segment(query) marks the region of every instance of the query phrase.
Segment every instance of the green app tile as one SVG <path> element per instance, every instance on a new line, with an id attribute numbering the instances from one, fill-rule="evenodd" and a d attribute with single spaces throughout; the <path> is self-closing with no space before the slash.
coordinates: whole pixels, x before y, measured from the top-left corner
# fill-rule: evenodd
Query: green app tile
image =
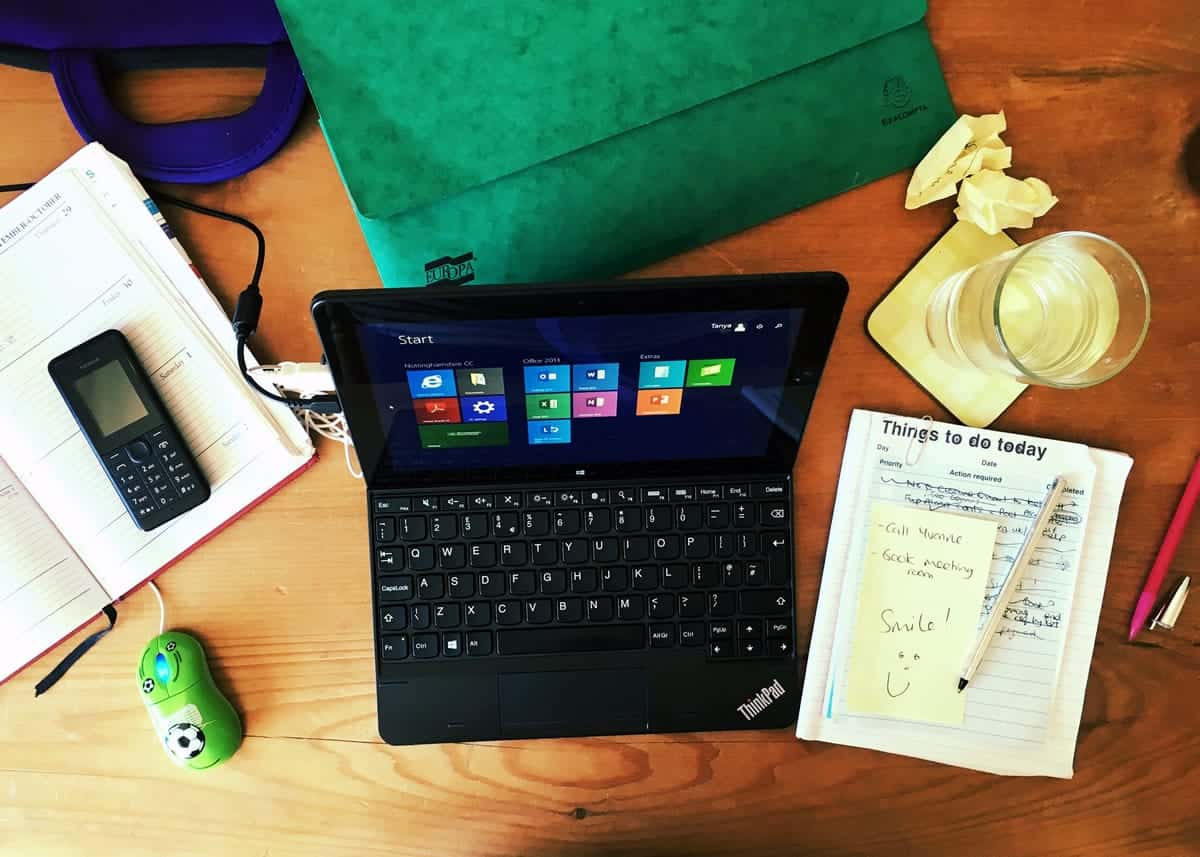
<path id="1" fill-rule="evenodd" d="M 732 382 L 735 365 L 735 359 L 691 359 L 688 364 L 686 382 L 686 387 L 706 387 L 729 386 Z"/>
<path id="2" fill-rule="evenodd" d="M 546 393 L 542 394 L 526 394 L 526 404 L 527 418 L 531 420 L 550 419 L 569 419 L 571 415 L 571 398 L 569 393 Z"/>
<path id="3" fill-rule="evenodd" d="M 438 424 L 417 426 L 422 447 L 427 449 L 473 447 L 506 445 L 509 441 L 507 424 L 498 423 L 474 423 L 470 424 Z"/>

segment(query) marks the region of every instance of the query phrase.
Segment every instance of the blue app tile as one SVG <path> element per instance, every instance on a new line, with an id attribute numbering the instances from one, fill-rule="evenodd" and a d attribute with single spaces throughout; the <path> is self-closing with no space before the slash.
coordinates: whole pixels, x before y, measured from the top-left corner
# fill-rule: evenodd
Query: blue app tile
<path id="1" fill-rule="evenodd" d="M 461 413 L 462 421 L 466 423 L 481 422 L 505 422 L 507 418 L 505 397 L 501 395 L 494 396 L 462 396 L 461 401 Z"/>
<path id="2" fill-rule="evenodd" d="M 569 364 L 557 364 L 545 366 L 524 366 L 525 393 L 530 394 L 535 393 L 570 392 L 571 368 Z"/>
<path id="3" fill-rule="evenodd" d="M 615 363 L 598 363 L 596 364 L 574 364 L 573 369 L 573 390 L 581 392 L 616 390 L 618 386 L 619 364 Z"/>
<path id="4" fill-rule="evenodd" d="M 675 361 L 646 361 L 639 364 L 639 389 L 658 389 L 681 388 L 684 384 L 686 365 L 687 361 L 683 360 Z"/>
<path id="5" fill-rule="evenodd" d="M 456 395 L 456 387 L 454 370 L 411 370 L 407 372 L 409 385 L 412 397 L 416 398 L 439 397 L 451 397 Z"/>
<path id="6" fill-rule="evenodd" d="M 571 420 L 536 420 L 528 422 L 528 435 L 530 445 L 535 445 L 561 443 L 571 443 Z"/>

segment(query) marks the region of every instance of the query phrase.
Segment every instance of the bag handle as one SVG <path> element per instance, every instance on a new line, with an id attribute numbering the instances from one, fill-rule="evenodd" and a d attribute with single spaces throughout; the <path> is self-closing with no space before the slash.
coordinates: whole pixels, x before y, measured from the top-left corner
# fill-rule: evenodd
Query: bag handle
<path id="1" fill-rule="evenodd" d="M 199 183 L 220 181 L 243 174 L 264 162 L 283 145 L 297 120 L 307 92 L 300 66 L 288 42 L 280 42 L 270 46 L 262 90 L 253 105 L 235 116 L 198 119 L 154 125 L 137 122 L 120 113 L 108 97 L 95 55 L 87 50 L 73 49 L 54 51 L 50 58 L 50 68 L 61 98 L 76 129 L 87 142 L 98 140 L 127 162 L 139 177 L 168 182 Z"/>

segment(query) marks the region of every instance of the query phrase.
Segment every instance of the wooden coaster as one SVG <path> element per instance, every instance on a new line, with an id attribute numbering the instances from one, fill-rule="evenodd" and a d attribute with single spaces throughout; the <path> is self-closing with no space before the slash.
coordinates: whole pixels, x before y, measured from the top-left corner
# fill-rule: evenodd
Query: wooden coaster
<path id="1" fill-rule="evenodd" d="M 991 423 L 1026 389 L 1026 385 L 1014 379 L 947 364 L 932 350 L 925 328 L 926 309 L 934 289 L 952 274 L 1018 246 L 1005 233 L 990 236 L 969 222 L 957 222 L 932 247 L 877 306 L 868 319 L 868 331 L 878 344 L 915 380 L 967 426 L 984 427 Z"/>

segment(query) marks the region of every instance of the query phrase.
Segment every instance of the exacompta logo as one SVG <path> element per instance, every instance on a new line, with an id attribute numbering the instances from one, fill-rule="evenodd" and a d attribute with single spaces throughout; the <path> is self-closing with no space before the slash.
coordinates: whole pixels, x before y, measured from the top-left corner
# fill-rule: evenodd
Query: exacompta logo
<path id="1" fill-rule="evenodd" d="M 474 269 L 474 257 L 472 251 L 457 257 L 446 256 L 433 260 L 425 265 L 426 285 L 440 284 L 449 285 L 461 285 L 473 280 L 475 276 Z"/>
<path id="2" fill-rule="evenodd" d="M 757 716 L 774 702 L 785 694 L 785 689 L 777 679 L 770 685 L 762 688 L 756 695 L 737 707 L 738 711 L 748 722 Z"/>
<path id="3" fill-rule="evenodd" d="M 909 105 L 913 96 L 912 89 L 903 76 L 893 76 L 884 82 L 882 90 L 882 98 L 885 109 L 901 111 L 881 118 L 881 124 L 885 127 L 908 118 L 916 114 L 928 110 L 927 105 L 923 104 Z"/>

